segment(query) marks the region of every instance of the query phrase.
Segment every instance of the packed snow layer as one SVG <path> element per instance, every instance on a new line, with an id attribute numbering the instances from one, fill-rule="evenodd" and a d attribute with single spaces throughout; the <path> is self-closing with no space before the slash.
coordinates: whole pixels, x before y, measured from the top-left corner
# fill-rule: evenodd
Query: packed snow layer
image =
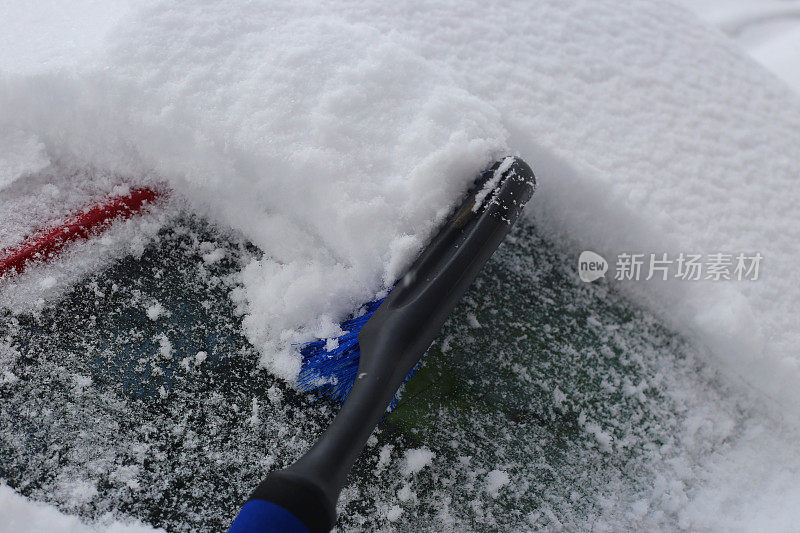
<path id="1" fill-rule="evenodd" d="M 62 513 L 53 506 L 42 503 L 32 502 L 17 494 L 4 484 L 0 483 L 0 507 L 3 513 L 3 522 L 0 528 L 4 531 L 19 533 L 32 533 L 46 531 L 54 533 L 154 533 L 163 529 L 157 530 L 139 523 L 124 523 L 116 521 L 112 521 L 101 524 L 91 525 L 81 522 L 78 518 Z"/>
<path id="2" fill-rule="evenodd" d="M 14 0 L 0 0 L 0 18 L 3 22 L 3 30 L 0 34 L 0 73 L 22 72 L 31 74 L 80 64 L 83 59 L 101 49 L 109 32 L 128 11 L 131 0 L 77 0 L 66 3 L 55 0 L 38 0 L 34 3 Z"/>
<path id="3" fill-rule="evenodd" d="M 683 0 L 686 7 L 696 12 L 705 20 L 716 26 L 736 41 L 754 58 L 800 93 L 800 3 L 796 0 L 707 0 L 698 1 Z"/>
<path id="4" fill-rule="evenodd" d="M 466 1 L 421 6 L 360 0 L 347 2 L 150 2 L 121 18 L 97 52 L 29 75 L 6 54 L 0 67 L 0 129 L 21 140 L 0 148 L 15 173 L 40 169 L 44 158 L 56 165 L 97 168 L 106 173 L 164 178 L 202 212 L 242 232 L 265 253 L 242 271 L 243 289 L 237 293 L 248 338 L 261 352 L 264 366 L 291 381 L 300 365 L 291 343 L 336 334 L 339 320 L 390 285 L 465 190 L 476 171 L 504 153 L 518 153 L 533 164 L 540 186 L 530 214 L 572 253 L 589 248 L 611 259 L 619 252 L 760 252 L 764 257 L 761 279 L 750 283 L 632 282 L 621 288 L 711 351 L 713 360 L 762 396 L 775 412 L 793 418 L 800 408 L 799 243 L 800 99 L 736 49 L 731 42 L 674 5 L 651 1 L 509 2 L 494 6 Z M 15 240 L 52 216 L 42 211 L 10 230 Z M 25 179 L 10 177 L 11 189 Z"/>
<path id="5" fill-rule="evenodd" d="M 0 144 L 5 147 L 0 156 L 0 188 L 6 187 L 22 175 L 42 169 L 49 165 L 49 160 L 44 152 L 44 146 L 38 141 L 36 137 L 17 130 L 0 131 Z"/>

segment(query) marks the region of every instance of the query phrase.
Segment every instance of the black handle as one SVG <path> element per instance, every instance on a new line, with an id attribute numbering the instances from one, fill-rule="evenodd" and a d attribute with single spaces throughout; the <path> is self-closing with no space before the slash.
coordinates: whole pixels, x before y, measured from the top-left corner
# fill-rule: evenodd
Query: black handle
<path id="1" fill-rule="evenodd" d="M 445 321 L 478 273 L 508 232 L 534 191 L 535 179 L 530 167 L 519 158 L 507 157 L 482 174 L 472 191 L 451 218 L 431 242 L 365 325 L 359 335 L 360 355 L 358 376 L 346 402 L 332 423 L 313 447 L 293 465 L 270 474 L 254 492 L 250 499 L 272 502 L 293 514 L 313 533 L 330 531 L 336 520 L 335 506 L 349 471 L 400 385 L 438 334 Z"/>

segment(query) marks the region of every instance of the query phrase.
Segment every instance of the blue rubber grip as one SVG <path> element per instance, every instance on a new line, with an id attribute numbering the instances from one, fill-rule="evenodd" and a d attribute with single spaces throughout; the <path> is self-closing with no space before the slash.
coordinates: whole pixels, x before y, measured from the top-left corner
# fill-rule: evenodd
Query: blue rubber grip
<path id="1" fill-rule="evenodd" d="M 291 513 L 282 507 L 264 500 L 254 499 L 249 501 L 244 505 L 231 526 L 227 533 L 310 533 L 303 523 Z"/>

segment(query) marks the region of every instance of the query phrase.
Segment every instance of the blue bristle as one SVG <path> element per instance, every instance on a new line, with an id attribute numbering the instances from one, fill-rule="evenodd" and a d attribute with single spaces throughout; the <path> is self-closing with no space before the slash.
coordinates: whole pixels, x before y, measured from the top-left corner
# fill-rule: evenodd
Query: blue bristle
<path id="1" fill-rule="evenodd" d="M 364 312 L 345 321 L 340 326 L 344 333 L 337 338 L 338 347 L 326 351 L 327 340 L 319 340 L 307 343 L 300 349 L 303 359 L 298 381 L 299 389 L 308 392 L 317 392 L 319 396 L 327 398 L 334 402 L 343 403 L 347 398 L 354 384 L 358 370 L 360 351 L 358 341 L 358 335 L 363 327 L 376 311 L 385 298 L 366 304 Z M 395 396 L 390 406 L 390 411 L 398 404 Z M 410 379 L 418 365 L 409 374 L 406 379 Z"/>

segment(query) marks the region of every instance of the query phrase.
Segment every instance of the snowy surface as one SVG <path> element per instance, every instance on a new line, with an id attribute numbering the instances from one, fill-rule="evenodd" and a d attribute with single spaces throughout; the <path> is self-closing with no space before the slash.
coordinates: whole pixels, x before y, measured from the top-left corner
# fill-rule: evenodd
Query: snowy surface
<path id="1" fill-rule="evenodd" d="M 355 0 L 343 3 L 149 2 L 141 7 L 86 2 L 66 19 L 48 3 L 26 12 L 11 2 L 0 3 L 0 19 L 17 21 L 0 58 L 0 129 L 11 141 L 0 146 L 2 246 L 17 243 L 26 233 L 112 188 L 112 175 L 134 180 L 166 180 L 203 214 L 242 233 L 265 253 L 244 267 L 236 296 L 248 340 L 259 349 L 262 365 L 290 382 L 300 366 L 290 343 L 333 335 L 340 320 L 391 284 L 467 186 L 475 172 L 503 153 L 518 153 L 532 164 L 540 185 L 530 216 L 571 257 L 588 248 L 611 258 L 619 252 L 759 252 L 765 257 L 761 280 L 750 283 L 633 282 L 618 289 L 688 337 L 751 405 L 787 422 L 780 431 L 752 431 L 728 446 L 723 425 L 714 424 L 717 457 L 693 464 L 689 453 L 684 477 L 704 480 L 691 498 L 674 487 L 686 481 L 675 477 L 631 511 L 648 516 L 675 507 L 686 527 L 726 526 L 721 512 L 739 492 L 753 496 L 743 511 L 752 525 L 794 517 L 781 498 L 797 493 L 798 453 L 790 444 L 800 410 L 799 245 L 800 97 L 743 54 L 734 43 L 678 6 L 656 2 L 510 2 L 488 9 L 478 1 L 420 7 Z M 23 281 L 2 287 L 5 302 L 40 305 Z M 28 279 L 44 294 L 64 286 L 54 273 L 33 273 Z M 601 448 L 614 449 L 611 434 L 591 421 L 586 427 Z M 72 172 L 78 184 L 63 185 L 65 169 L 94 169 Z M 495 475 L 475 481 L 486 491 L 500 479 Z M 218 260 L 212 248 L 202 260 L 212 265 Z M 782 460 L 767 460 L 770 449 Z"/>
<path id="2" fill-rule="evenodd" d="M 76 517 L 63 514 L 53 506 L 27 500 L 13 491 L 5 485 L 0 483 L 0 508 L 3 514 L 2 530 L 10 532 L 27 532 L 46 531 L 52 533 L 154 533 L 159 530 L 137 523 L 126 524 L 121 522 L 112 522 L 103 524 L 91 525 L 82 522 Z"/>
<path id="3" fill-rule="evenodd" d="M 129 0 L 77 0 L 66 4 L 57 0 L 37 0 L 33 2 L 20 2 L 16 0 L 0 0 L 0 11 L 3 23 L 3 30 L 0 34 L 0 73 L 18 73 L 35 74 L 55 69 L 74 66 L 81 63 L 83 59 L 101 49 L 109 32 L 120 19 L 124 17 L 133 1 Z"/>
<path id="4" fill-rule="evenodd" d="M 772 0 L 764 1 L 742 0 L 703 0 L 699 1 L 683 0 L 684 5 L 698 14 L 705 20 L 719 28 L 733 39 L 754 58 L 800 93 L 800 3 L 796 0 Z"/>

